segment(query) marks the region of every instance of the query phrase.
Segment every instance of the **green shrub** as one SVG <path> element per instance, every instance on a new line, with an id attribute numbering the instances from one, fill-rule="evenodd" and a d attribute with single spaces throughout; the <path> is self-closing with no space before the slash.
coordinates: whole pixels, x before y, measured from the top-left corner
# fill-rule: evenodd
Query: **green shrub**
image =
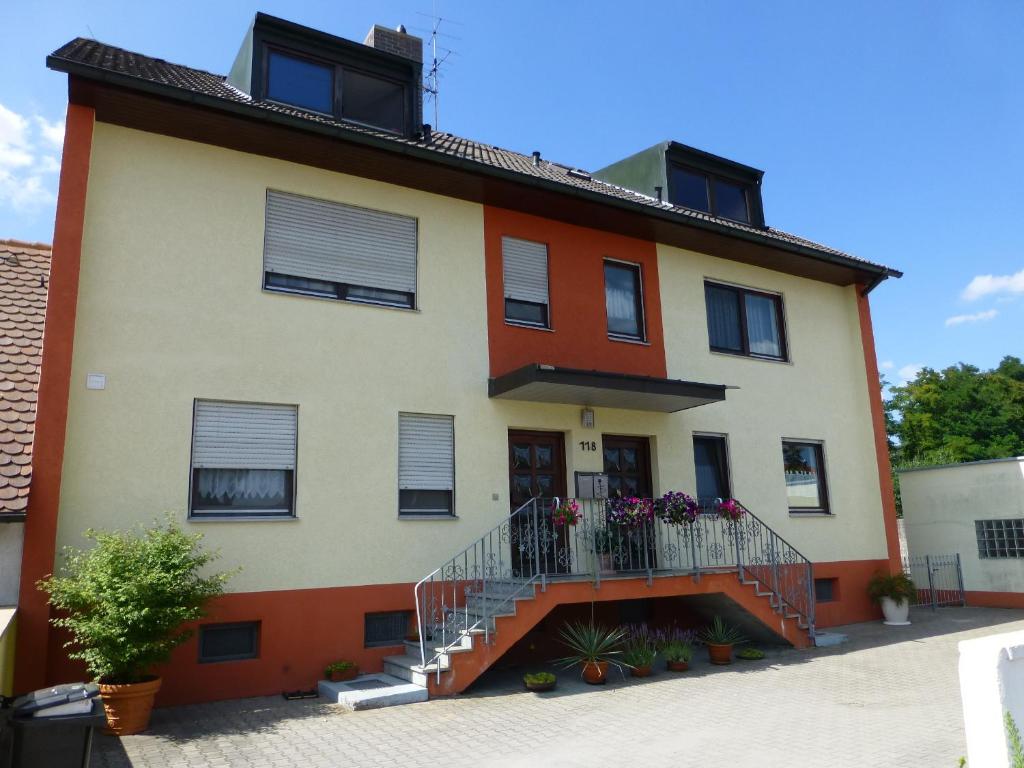
<path id="1" fill-rule="evenodd" d="M 916 588 L 909 576 L 902 572 L 890 575 L 879 572 L 873 575 L 868 584 L 867 591 L 870 598 L 879 603 L 884 596 L 898 602 L 905 600 L 909 603 L 915 602 L 917 594 Z"/>
<path id="2" fill-rule="evenodd" d="M 203 576 L 199 573 L 220 555 L 201 549 L 201 534 L 186 534 L 169 518 L 166 524 L 132 532 L 87 530 L 84 537 L 96 543 L 91 549 L 64 548 L 62 571 L 38 583 L 38 587 L 49 594 L 49 603 L 58 611 L 51 624 L 71 632 L 69 657 L 83 661 L 94 677 L 106 683 L 133 683 L 144 679 L 155 665 L 165 662 L 173 649 L 192 635 L 183 625 L 202 618 L 207 601 L 223 593 L 223 585 L 234 572 Z"/>
<path id="3" fill-rule="evenodd" d="M 341 660 L 329 664 L 325 669 L 325 677 L 329 678 L 334 673 L 341 673 L 358 667 L 353 661 Z"/>
<path id="4" fill-rule="evenodd" d="M 765 658 L 766 654 L 761 650 L 751 647 L 744 647 L 736 653 L 737 658 L 748 660 L 760 660 Z"/>
<path id="5" fill-rule="evenodd" d="M 523 678 L 524 682 L 528 685 L 545 685 L 555 682 L 556 678 L 554 674 L 547 672 L 538 672 L 540 673 L 529 674 L 525 674 Z"/>

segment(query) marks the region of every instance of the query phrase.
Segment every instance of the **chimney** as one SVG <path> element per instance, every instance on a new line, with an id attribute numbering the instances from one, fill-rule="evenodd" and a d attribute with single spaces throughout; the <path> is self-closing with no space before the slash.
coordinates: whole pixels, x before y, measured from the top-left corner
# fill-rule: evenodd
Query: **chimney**
<path id="1" fill-rule="evenodd" d="M 409 59 L 421 64 L 423 60 L 423 42 L 421 38 L 408 34 L 402 24 L 395 31 L 379 25 L 374 25 L 365 38 L 364 45 Z"/>

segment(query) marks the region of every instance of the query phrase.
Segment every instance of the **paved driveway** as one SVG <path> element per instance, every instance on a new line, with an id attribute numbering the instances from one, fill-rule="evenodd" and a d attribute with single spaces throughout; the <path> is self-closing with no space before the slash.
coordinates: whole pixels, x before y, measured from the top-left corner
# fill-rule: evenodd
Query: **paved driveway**
<path id="1" fill-rule="evenodd" d="M 684 675 L 661 672 L 647 680 L 617 679 L 603 689 L 586 686 L 562 674 L 557 691 L 539 696 L 521 691 L 518 672 L 491 672 L 467 695 L 413 705 L 353 714 L 316 701 L 288 702 L 272 697 L 168 709 L 156 711 L 150 734 L 125 738 L 99 737 L 93 766 L 249 766 L 263 768 L 274 766 L 510 766 L 702 766 L 845 766 L 954 768 L 965 750 L 956 673 L 958 640 L 1024 628 L 1024 611 L 964 608 L 938 610 L 916 609 L 912 628 L 891 628 L 869 623 L 843 628 L 851 642 L 837 648 L 806 651 L 778 650 L 763 662 L 737 662 L 730 668 L 713 668 L 703 662 Z"/>

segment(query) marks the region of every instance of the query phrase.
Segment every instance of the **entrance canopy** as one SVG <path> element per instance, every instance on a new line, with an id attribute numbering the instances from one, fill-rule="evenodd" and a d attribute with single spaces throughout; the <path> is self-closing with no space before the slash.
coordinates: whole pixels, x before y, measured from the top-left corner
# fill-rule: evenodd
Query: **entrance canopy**
<path id="1" fill-rule="evenodd" d="M 597 371 L 588 371 L 537 364 L 531 364 L 489 380 L 489 394 L 491 398 L 661 412 L 674 412 L 725 400 L 726 385 L 697 383 L 679 380 Z"/>

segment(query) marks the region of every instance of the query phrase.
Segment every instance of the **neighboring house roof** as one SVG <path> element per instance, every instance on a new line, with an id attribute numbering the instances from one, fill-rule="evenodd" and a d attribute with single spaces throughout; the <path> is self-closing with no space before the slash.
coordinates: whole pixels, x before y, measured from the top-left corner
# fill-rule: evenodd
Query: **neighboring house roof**
<path id="1" fill-rule="evenodd" d="M 49 245 L 0 239 L 0 517 L 23 518 L 27 506 L 32 469 L 32 451 L 51 252 Z"/>
<path id="2" fill-rule="evenodd" d="M 514 173 L 523 180 L 546 181 L 561 185 L 567 194 L 586 192 L 653 212 L 673 214 L 682 223 L 709 226 L 723 232 L 844 262 L 879 274 L 879 278 L 902 275 L 898 271 L 777 229 L 755 227 L 664 202 L 643 194 L 591 178 L 589 173 L 547 160 L 534 164 L 533 157 L 442 132 L 431 132 L 429 136 L 408 138 L 270 102 L 252 100 L 248 95 L 228 84 L 223 76 L 139 54 L 84 38 L 76 38 L 55 51 L 47 60 L 50 67 L 65 72 L 128 87 L 143 88 L 168 94 L 178 91 L 178 96 L 197 95 L 237 107 L 244 105 L 258 113 L 284 115 L 312 126 L 326 126 L 355 137 L 371 138 L 380 143 L 436 161 L 451 158 L 479 165 L 481 172 L 488 169 Z"/>

